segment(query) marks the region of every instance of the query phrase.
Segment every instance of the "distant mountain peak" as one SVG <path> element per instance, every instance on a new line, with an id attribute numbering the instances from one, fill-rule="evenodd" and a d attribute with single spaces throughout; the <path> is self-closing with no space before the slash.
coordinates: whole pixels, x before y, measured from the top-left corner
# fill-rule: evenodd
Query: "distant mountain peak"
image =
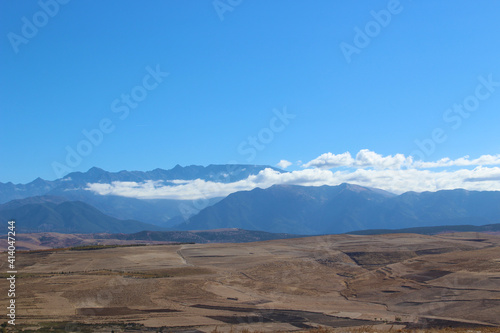
<path id="1" fill-rule="evenodd" d="M 359 193 L 362 192 L 370 191 L 373 189 L 366 187 L 364 187 L 359 185 L 347 183 L 343 183 L 337 186 L 343 190 Z"/>
<path id="2" fill-rule="evenodd" d="M 338 187 L 344 190 L 347 190 L 353 192 L 359 193 L 368 191 L 384 195 L 389 197 L 390 196 L 396 196 L 396 195 L 390 192 L 381 189 L 364 186 L 348 183 L 341 183 Z"/>
<path id="3" fill-rule="evenodd" d="M 106 173 L 106 171 L 105 170 L 98 167 L 95 167 L 95 166 L 91 168 L 86 172 L 90 174 L 94 174 L 98 173 L 99 174 Z"/>
<path id="4" fill-rule="evenodd" d="M 29 184 L 37 185 L 41 184 L 45 184 L 47 181 L 39 177 L 38 177 Z"/>

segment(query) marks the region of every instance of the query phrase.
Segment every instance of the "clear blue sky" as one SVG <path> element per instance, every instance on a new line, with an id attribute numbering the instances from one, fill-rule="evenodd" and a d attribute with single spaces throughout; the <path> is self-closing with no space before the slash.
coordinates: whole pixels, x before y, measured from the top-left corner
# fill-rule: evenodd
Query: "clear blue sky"
<path id="1" fill-rule="evenodd" d="M 356 27 L 364 30 L 375 19 L 369 12 L 386 10 L 392 1 L 316 1 L 220 0 L 224 4 L 237 4 L 220 15 L 211 1 L 87 1 L 73 0 L 54 9 L 53 1 L 42 0 L 52 15 L 44 14 L 38 1 L 1 1 L 0 6 L 0 182 L 28 182 L 36 178 L 55 179 L 54 161 L 66 165 L 67 147 L 74 149 L 85 137 L 81 131 L 98 128 L 102 119 L 109 119 L 114 130 L 104 135 L 101 144 L 91 146 L 93 151 L 69 169 L 82 172 L 95 165 L 109 171 L 167 169 L 177 165 L 206 165 L 232 162 L 275 165 L 282 159 L 307 162 L 326 152 L 337 154 L 368 149 L 383 155 L 408 154 L 418 148 L 414 141 L 428 139 L 435 128 L 443 129 L 448 138 L 424 158 L 430 162 L 445 157 L 455 158 L 500 153 L 500 86 L 454 129 L 455 122 L 444 122 L 443 116 L 448 108 L 475 94 L 479 75 L 500 82 L 500 1 L 419 1 L 401 0 L 389 23 L 371 32 L 370 43 L 347 61 L 340 47 L 343 42 L 355 46 Z M 268 135 L 275 109 L 285 109 L 295 117 L 254 155 L 249 153 L 249 136 Z M 117 107 L 127 108 L 121 100 L 122 94 L 130 94 L 135 87 L 136 94 L 146 91 L 147 96 L 121 120 Z M 167 75 L 158 86 L 152 77 L 145 79 L 150 90 L 143 89 L 143 79 L 158 66 Z M 39 24 L 36 34 L 23 25 Z"/>

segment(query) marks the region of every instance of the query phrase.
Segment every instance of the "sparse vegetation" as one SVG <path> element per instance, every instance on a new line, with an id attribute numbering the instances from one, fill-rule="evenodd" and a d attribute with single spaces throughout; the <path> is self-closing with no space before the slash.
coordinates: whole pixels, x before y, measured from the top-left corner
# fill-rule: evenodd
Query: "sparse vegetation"
<path id="1" fill-rule="evenodd" d="M 43 323 L 26 325 L 21 324 L 16 325 L 18 330 L 16 330 L 28 333 L 60 333 L 73 332 L 90 333 L 98 331 L 112 332 L 115 331 L 121 332 L 125 331 L 130 332 L 157 332 L 157 330 L 144 328 L 144 325 L 135 323 L 119 323 L 97 324 L 88 324 L 77 322 L 41 322 Z"/>
<path id="2" fill-rule="evenodd" d="M 30 250 L 18 250 L 17 253 L 22 254 L 48 253 L 66 251 L 70 250 L 71 251 L 76 251 L 97 250 L 111 248 L 125 247 L 146 246 L 148 245 L 144 243 L 137 244 L 112 244 L 108 245 L 98 244 L 94 244 L 82 245 L 70 247 L 61 247 L 48 249 Z"/>
<path id="3" fill-rule="evenodd" d="M 74 251 L 81 251 L 96 250 L 112 248 L 125 247 L 127 247 L 146 246 L 148 244 L 129 244 L 119 245 L 115 244 L 111 245 L 104 245 L 97 244 L 93 245 L 84 245 L 80 246 L 70 247 L 69 250 Z"/>
<path id="4" fill-rule="evenodd" d="M 170 332 L 187 318 L 196 318 L 197 326 L 188 329 L 223 332 L 243 333 L 257 333 L 264 329 L 268 332 L 296 326 L 295 332 L 328 333 L 371 333 L 387 331 L 405 333 L 445 332 L 476 333 L 500 332 L 497 328 L 436 328 L 467 325 L 462 321 L 473 320 L 500 325 L 494 307 L 499 278 L 497 258 L 500 240 L 492 236 L 484 242 L 475 242 L 449 236 L 434 237 L 409 235 L 355 236 L 333 236 L 241 244 L 188 244 L 173 246 L 104 246 L 99 244 L 76 246 L 77 250 L 46 251 L 20 255 L 18 277 L 24 287 L 19 310 L 25 326 L 15 326 L 22 332 L 64 332 L 66 323 L 36 323 L 42 316 L 69 322 L 73 331 L 90 332 Z M 449 296 L 450 292 L 471 303 L 470 310 L 466 315 L 449 300 L 444 308 L 434 299 Z M 434 317 L 425 322 L 427 329 L 400 329 L 406 327 L 416 327 L 426 316 L 430 308 Z M 121 322 L 148 322 L 152 327 L 134 326 L 127 327 L 112 323 Z M 428 283 L 440 284 L 442 288 L 429 290 Z M 379 267 L 371 267 L 369 258 L 377 259 Z M 390 312 L 383 312 L 382 304 L 391 304 Z M 400 251 L 416 253 L 410 260 Z M 398 262 L 397 270 L 386 262 Z M 424 318 L 415 318 L 412 313 L 420 313 Z M 214 323 L 220 324 L 214 331 Z M 417 291 L 420 298 L 413 297 Z M 322 327 L 306 329 L 318 325 Z"/>

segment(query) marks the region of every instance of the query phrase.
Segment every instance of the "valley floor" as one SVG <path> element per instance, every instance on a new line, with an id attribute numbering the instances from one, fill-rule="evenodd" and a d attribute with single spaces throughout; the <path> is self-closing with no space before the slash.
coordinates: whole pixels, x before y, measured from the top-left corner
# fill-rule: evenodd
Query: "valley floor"
<path id="1" fill-rule="evenodd" d="M 68 250 L 17 253 L 17 322 L 21 328 L 44 329 L 60 327 L 62 331 L 100 331 L 112 327 L 126 331 L 199 332 L 228 332 L 232 329 L 268 332 L 309 330 L 322 326 L 342 331 L 356 327 L 368 327 L 380 331 L 392 329 L 446 327 L 465 328 L 491 327 L 491 332 L 500 325 L 500 237 L 486 234 L 460 233 L 434 236 L 403 234 L 369 236 L 335 235 L 239 244 L 197 244 L 134 246 L 81 251 Z M 8 304 L 7 292 L 0 293 L 1 304 Z M 0 290 L 8 290 L 6 278 L 0 280 Z M 7 261 L 4 257 L 0 263 L 0 271 L 5 272 Z"/>

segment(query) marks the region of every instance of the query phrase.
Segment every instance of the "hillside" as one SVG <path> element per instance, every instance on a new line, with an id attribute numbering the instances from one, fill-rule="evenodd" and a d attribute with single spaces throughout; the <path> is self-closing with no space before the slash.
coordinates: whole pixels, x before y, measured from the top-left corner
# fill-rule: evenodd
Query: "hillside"
<path id="1" fill-rule="evenodd" d="M 85 203 L 77 201 L 65 201 L 61 203 L 46 202 L 15 205 L 11 203 L 0 206 L 0 219 L 5 221 L 12 219 L 16 220 L 16 231 L 20 233 L 35 232 L 86 233 L 106 232 L 115 233 L 130 233 L 145 230 L 163 230 L 163 228 L 133 220 L 120 220 L 106 215 L 95 208 Z"/>
<path id="2" fill-rule="evenodd" d="M 363 230 L 348 232 L 348 234 L 363 235 L 375 235 L 397 233 L 411 233 L 427 235 L 433 235 L 442 233 L 463 232 L 470 232 L 489 233 L 494 234 L 500 231 L 500 223 L 495 224 L 491 224 L 476 226 L 478 225 L 456 225 L 442 226 L 424 227 L 420 227 L 397 229 L 373 229 Z"/>
<path id="3" fill-rule="evenodd" d="M 449 190 L 418 193 L 412 192 L 396 195 L 376 189 L 347 184 L 335 186 L 306 187 L 302 186 L 276 185 L 269 188 L 234 193 L 212 206 L 204 209 L 187 221 L 175 227 L 184 230 L 226 228 L 238 228 L 252 230 L 260 230 L 277 233 L 284 232 L 299 234 L 329 234 L 371 229 L 397 229 L 419 227 L 460 225 L 484 225 L 500 223 L 500 191 L 483 191 Z"/>
<path id="4" fill-rule="evenodd" d="M 125 235 L 121 235 L 113 234 L 108 236 L 112 239 L 131 240 L 158 241 L 181 242 L 208 243 L 240 243 L 272 240 L 281 239 L 296 238 L 302 236 L 282 233 L 273 233 L 258 231 L 245 230 L 233 228 L 234 229 L 220 229 L 201 231 L 143 231 L 136 233 Z"/>
<path id="5" fill-rule="evenodd" d="M 251 191 L 245 191 L 234 193 L 212 206 L 205 209 L 185 222 L 175 227 L 186 230 L 195 229 L 238 228 L 253 230 L 262 230 L 270 232 L 288 232 L 296 234 L 323 234 L 344 232 L 365 227 L 363 223 L 370 224 L 370 218 L 374 210 L 386 200 L 395 196 L 385 191 L 347 184 L 336 186 L 309 187 L 290 185 L 276 185 L 266 189 L 257 188 Z"/>
<path id="6" fill-rule="evenodd" d="M 335 328 L 337 332 L 401 332 L 406 328 L 415 328 L 427 333 L 430 329 L 446 327 L 450 333 L 466 328 L 470 332 L 482 332 L 485 327 L 497 332 L 500 326 L 500 263 L 499 259 L 500 237 L 484 234 L 458 233 L 450 235 L 431 236 L 408 234 L 366 236 L 352 235 L 333 235 L 237 244 L 174 244 L 154 246 L 90 247 L 76 251 L 68 249 L 22 253 L 16 262 L 19 272 L 20 296 L 16 304 L 17 314 L 22 320 L 16 328 L 20 331 L 41 327 L 40 332 L 86 331 L 91 332 L 246 332 L 296 332 L 319 327 Z M 0 296 L 1 302 L 8 302 L 7 292 Z M 8 261 L 2 261 L 0 269 L 7 270 Z M 8 288 L 8 281 L 2 278 L 3 288 Z"/>
<path id="7" fill-rule="evenodd" d="M 180 243 L 196 243 L 200 244 L 213 243 L 245 243 L 259 241 L 264 241 L 281 239 L 296 238 L 301 236 L 286 234 L 276 234 L 257 231 L 252 231 L 236 229 L 218 229 L 220 230 L 196 231 L 142 231 L 130 234 L 118 233 L 67 234 L 54 232 L 48 232 L 28 233 L 18 234 L 16 241 L 16 248 L 19 250 L 43 250 L 57 248 L 64 248 L 89 245 L 121 245 L 146 244 L 150 245 Z M 7 248 L 8 246 L 6 237 L 0 239 L 0 247 Z"/>

